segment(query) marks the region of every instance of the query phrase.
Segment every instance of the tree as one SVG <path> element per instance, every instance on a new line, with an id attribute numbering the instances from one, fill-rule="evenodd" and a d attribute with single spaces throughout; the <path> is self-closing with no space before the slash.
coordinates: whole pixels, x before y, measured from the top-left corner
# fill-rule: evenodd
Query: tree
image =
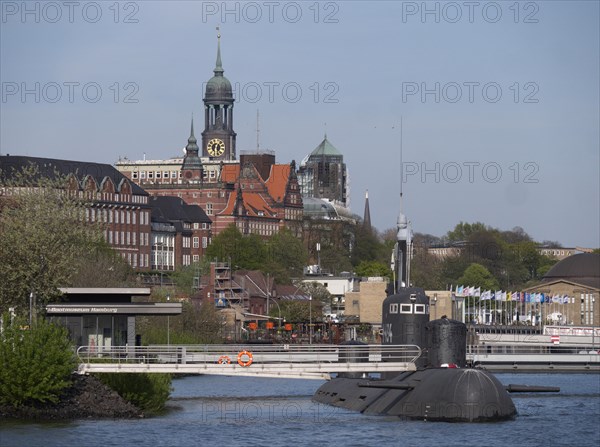
<path id="1" fill-rule="evenodd" d="M 458 279 L 458 283 L 460 284 L 477 287 L 481 287 L 482 290 L 494 290 L 498 288 L 499 284 L 497 280 L 482 264 L 472 263 L 464 272 L 462 276 Z"/>
<path id="2" fill-rule="evenodd" d="M 5 316 L 3 325 L 4 329 L 0 336 L 0 404 L 15 406 L 37 402 L 57 402 L 62 391 L 70 385 L 70 375 L 75 370 L 76 365 L 71 344 L 66 329 L 41 319 L 31 327 L 26 326 L 23 319 L 17 318 L 11 324 Z"/>
<path id="3" fill-rule="evenodd" d="M 231 266 L 237 269 L 247 269 L 251 270 L 260 269 L 264 264 L 266 260 L 266 253 L 265 246 L 260 236 L 253 234 L 244 236 L 233 223 L 211 240 L 213 241 L 208 247 L 206 253 L 207 258 L 213 260 L 227 260 L 231 262 Z"/>
<path id="4" fill-rule="evenodd" d="M 32 292 L 40 306 L 60 296 L 59 287 L 69 286 L 82 265 L 82 260 L 89 260 L 89 254 L 104 245 L 101 225 L 97 223 L 85 222 L 84 218 L 88 204 L 64 189 L 66 178 L 58 176 L 52 179 L 38 177 L 36 168 L 31 168 L 24 171 L 2 175 L 0 183 L 2 190 L 0 216 L 0 276 L 0 310 L 7 311 L 9 307 L 16 307 L 19 313 L 24 314 L 29 310 L 29 297 Z"/>
<path id="5" fill-rule="evenodd" d="M 362 261 L 355 269 L 355 274 L 360 277 L 384 277 L 391 278 L 391 271 L 389 265 L 376 261 Z"/>
<path id="6" fill-rule="evenodd" d="M 485 224 L 478 222 L 472 224 L 461 222 L 455 226 L 454 230 L 448 231 L 447 236 L 448 240 L 452 242 L 463 241 L 467 240 L 470 235 L 478 231 L 485 231 L 489 228 Z"/>
<path id="7" fill-rule="evenodd" d="M 261 269 L 266 273 L 270 273 L 278 284 L 290 283 L 291 277 L 298 277 L 302 276 L 304 267 L 308 261 L 308 254 L 300 239 L 293 235 L 289 229 L 284 228 L 267 241 L 267 251 L 268 253 L 266 265 Z"/>

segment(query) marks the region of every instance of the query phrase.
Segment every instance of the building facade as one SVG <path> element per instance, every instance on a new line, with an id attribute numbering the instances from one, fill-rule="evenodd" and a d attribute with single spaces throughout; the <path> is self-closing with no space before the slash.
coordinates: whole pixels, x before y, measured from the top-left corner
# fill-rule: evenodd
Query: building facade
<path id="1" fill-rule="evenodd" d="M 53 178 L 61 177 L 66 178 L 65 191 L 75 195 L 89 203 L 83 219 L 90 222 L 98 222 L 103 225 L 105 238 L 109 245 L 116 251 L 134 268 L 140 270 L 149 270 L 151 261 L 150 256 L 151 226 L 150 221 L 151 209 L 148 203 L 149 194 L 117 170 L 113 166 L 106 164 L 22 156 L 1 156 L 0 161 L 0 168 L 2 175 L 8 177 L 34 166 L 40 177 Z"/>

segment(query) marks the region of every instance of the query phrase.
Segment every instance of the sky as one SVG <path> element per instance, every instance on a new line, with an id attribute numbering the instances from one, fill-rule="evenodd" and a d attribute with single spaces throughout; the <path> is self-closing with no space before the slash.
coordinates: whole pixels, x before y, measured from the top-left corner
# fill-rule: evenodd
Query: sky
<path id="1" fill-rule="evenodd" d="M 442 236 L 460 222 L 481 222 L 504 231 L 520 225 L 537 241 L 554 240 L 568 247 L 600 247 L 600 10 L 598 1 L 472 2 L 333 1 L 187 2 L 168 1 L 28 2 L 2 0 L 0 27 L 0 153 L 110 163 L 126 157 L 132 160 L 180 157 L 188 138 L 191 115 L 197 116 L 197 130 L 203 122 L 203 86 L 212 75 L 216 57 L 217 25 L 220 29 L 223 67 L 235 90 L 234 124 L 238 151 L 257 148 L 257 110 L 260 115 L 260 148 L 275 151 L 278 163 L 299 162 L 326 137 L 343 155 L 349 172 L 352 211 L 362 216 L 367 189 L 373 225 L 382 231 L 395 226 L 402 182 L 404 212 L 417 232 Z"/>

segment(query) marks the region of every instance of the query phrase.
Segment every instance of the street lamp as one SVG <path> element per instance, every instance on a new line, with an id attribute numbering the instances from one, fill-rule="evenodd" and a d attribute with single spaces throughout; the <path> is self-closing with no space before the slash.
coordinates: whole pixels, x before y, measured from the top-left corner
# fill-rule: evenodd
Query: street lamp
<path id="1" fill-rule="evenodd" d="M 309 344 L 312 344 L 313 329 L 312 322 L 312 295 L 310 295 L 309 298 Z"/>
<path id="2" fill-rule="evenodd" d="M 170 345 L 170 317 L 171 316 L 167 315 L 167 344 Z M 170 294 L 168 294 L 167 297 L 167 302 L 170 302 Z"/>

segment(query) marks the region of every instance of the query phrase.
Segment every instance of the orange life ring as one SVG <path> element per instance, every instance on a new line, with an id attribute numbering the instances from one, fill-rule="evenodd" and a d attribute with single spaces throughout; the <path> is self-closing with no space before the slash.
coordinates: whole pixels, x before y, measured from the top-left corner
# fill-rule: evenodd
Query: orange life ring
<path id="1" fill-rule="evenodd" d="M 220 357 L 219 358 L 217 362 L 219 364 L 229 364 L 231 363 L 231 359 L 228 356 L 224 355 Z"/>
<path id="2" fill-rule="evenodd" d="M 251 352 L 245 350 L 238 353 L 237 360 L 238 364 L 243 367 L 247 367 L 251 365 L 253 361 L 253 357 Z M 246 360 L 242 359 L 246 356 Z"/>

